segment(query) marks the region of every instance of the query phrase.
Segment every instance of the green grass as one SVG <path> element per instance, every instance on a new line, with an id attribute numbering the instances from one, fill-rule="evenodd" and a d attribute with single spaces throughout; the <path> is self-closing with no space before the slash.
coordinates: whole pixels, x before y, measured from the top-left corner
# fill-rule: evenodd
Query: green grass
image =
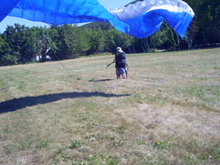
<path id="1" fill-rule="evenodd" d="M 116 79 L 114 65 L 105 68 L 113 59 L 114 55 L 95 56 L 64 61 L 3 67 L 0 68 L 0 164 L 12 165 L 16 164 L 23 165 L 29 164 L 50 165 L 95 164 L 99 165 L 134 164 L 165 165 L 176 164 L 180 165 L 191 164 L 195 165 L 220 164 L 220 67 L 219 48 L 213 49 L 174 52 L 143 54 L 128 54 L 129 74 L 130 79 Z"/>

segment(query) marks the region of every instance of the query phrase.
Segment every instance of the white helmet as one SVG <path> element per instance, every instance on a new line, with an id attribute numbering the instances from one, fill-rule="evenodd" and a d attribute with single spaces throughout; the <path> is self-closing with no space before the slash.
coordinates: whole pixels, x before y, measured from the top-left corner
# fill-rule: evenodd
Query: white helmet
<path id="1" fill-rule="evenodd" d="M 121 47 L 117 47 L 116 50 L 118 51 L 122 51 Z"/>

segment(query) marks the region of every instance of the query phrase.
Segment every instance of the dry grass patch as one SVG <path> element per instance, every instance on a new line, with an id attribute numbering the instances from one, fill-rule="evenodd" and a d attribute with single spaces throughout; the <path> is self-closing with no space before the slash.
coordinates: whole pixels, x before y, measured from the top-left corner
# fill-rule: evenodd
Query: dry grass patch
<path id="1" fill-rule="evenodd" d="M 70 164 L 186 164 L 220 164 L 220 158 L 220 73 L 220 61 L 218 53 L 220 49 L 201 50 L 145 54 L 128 54 L 129 74 L 130 79 L 115 79 L 115 69 L 113 65 L 105 69 L 106 65 L 113 60 L 113 56 L 109 55 L 97 57 L 90 57 L 58 62 L 49 62 L 41 64 L 34 64 L 4 67 L 0 68 L 0 146 L 0 164 L 43 164 L 47 165 Z"/>

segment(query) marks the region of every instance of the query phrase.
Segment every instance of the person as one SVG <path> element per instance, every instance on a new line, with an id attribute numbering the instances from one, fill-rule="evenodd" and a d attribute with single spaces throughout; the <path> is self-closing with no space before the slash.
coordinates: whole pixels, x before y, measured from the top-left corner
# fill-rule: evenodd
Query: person
<path id="1" fill-rule="evenodd" d="M 117 47 L 116 50 L 115 57 L 115 61 L 116 65 L 115 63 L 116 73 L 116 78 L 119 79 L 121 74 L 124 77 L 122 78 L 126 78 L 127 80 L 128 76 L 128 71 L 126 65 L 127 67 L 126 57 L 126 53 L 120 48 L 122 47 Z"/>

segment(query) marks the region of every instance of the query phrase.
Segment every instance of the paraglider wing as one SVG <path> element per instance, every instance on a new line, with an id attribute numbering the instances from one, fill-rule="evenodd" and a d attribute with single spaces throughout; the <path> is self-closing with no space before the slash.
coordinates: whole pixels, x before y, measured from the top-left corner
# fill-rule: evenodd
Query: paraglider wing
<path id="1" fill-rule="evenodd" d="M 0 0 L 0 22 L 6 17 L 11 10 L 15 7 L 19 0 L 7 0 L 9 1 L 4 0 Z"/>
<path id="2" fill-rule="evenodd" d="M 160 27 L 164 19 L 165 19 L 168 24 L 183 38 L 188 27 L 194 16 L 194 13 L 190 6 L 186 3 L 181 0 L 141 0 L 143 1 L 138 1 L 135 3 L 122 8 L 114 9 L 110 10 L 110 11 L 114 16 L 130 25 L 132 33 L 133 34 L 138 38 L 143 38 L 143 36 L 148 36 L 152 34 L 157 31 Z"/>
<path id="3" fill-rule="evenodd" d="M 121 32 L 126 33 L 133 36 L 137 38 L 143 38 L 148 36 L 152 34 L 157 31 L 160 27 L 164 19 L 165 19 L 172 28 L 182 37 L 183 37 L 194 15 L 192 9 L 184 2 L 180 0 L 146 0 L 138 1 L 125 7 L 108 10 L 99 4 L 97 0 L 8 0 L 7 2 L 3 2 L 7 0 L 0 0 L 4 3 L 7 3 L 8 7 L 0 7 L 0 21 L 7 15 L 23 18 L 34 21 L 38 21 L 43 22 L 54 25 L 80 23 L 100 21 L 101 22 L 108 22 L 114 27 Z"/>

